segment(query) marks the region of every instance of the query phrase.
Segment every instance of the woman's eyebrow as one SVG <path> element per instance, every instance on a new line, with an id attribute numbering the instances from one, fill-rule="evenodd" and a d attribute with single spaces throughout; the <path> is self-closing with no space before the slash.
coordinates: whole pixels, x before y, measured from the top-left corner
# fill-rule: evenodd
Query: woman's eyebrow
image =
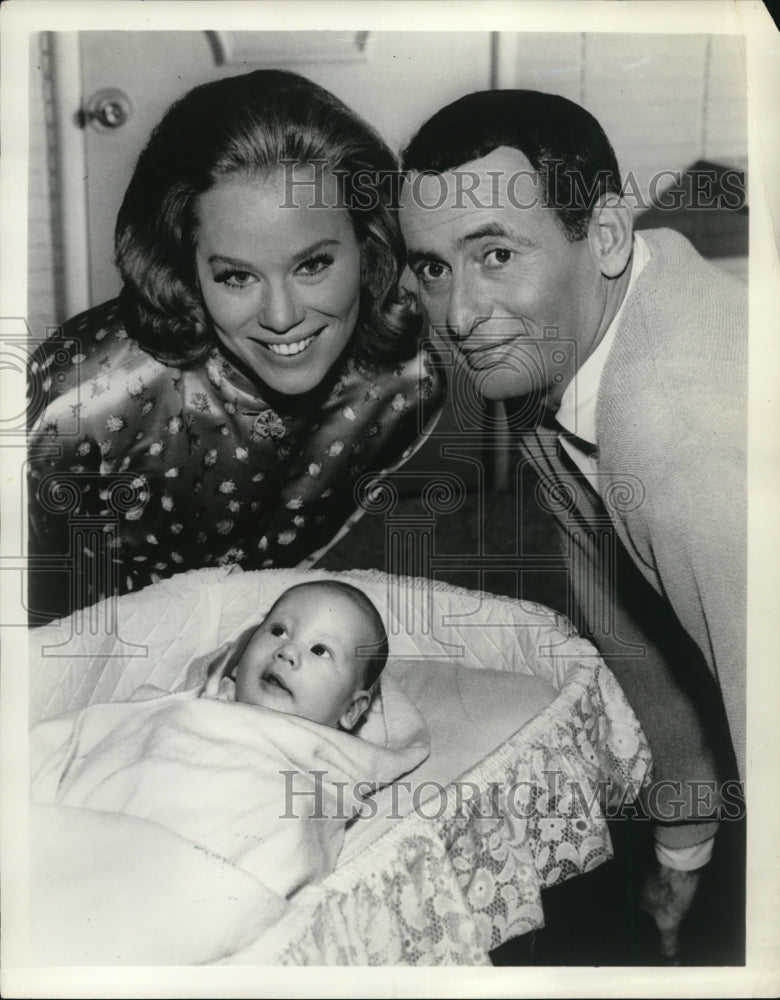
<path id="1" fill-rule="evenodd" d="M 213 254 L 208 257 L 208 263 L 219 263 L 246 270 L 255 270 L 255 266 L 251 262 L 221 254 Z"/>
<path id="2" fill-rule="evenodd" d="M 330 246 L 341 246 L 341 241 L 335 238 L 325 238 L 296 253 L 292 259 L 295 262 L 299 262 L 309 257 L 325 247 Z"/>
<path id="3" fill-rule="evenodd" d="M 330 246 L 341 246 L 341 241 L 335 238 L 325 238 L 295 253 L 291 258 L 291 264 L 297 264 L 306 259 L 325 247 Z M 208 257 L 208 263 L 219 263 L 251 271 L 257 270 L 257 266 L 250 261 L 222 254 L 213 254 Z"/>

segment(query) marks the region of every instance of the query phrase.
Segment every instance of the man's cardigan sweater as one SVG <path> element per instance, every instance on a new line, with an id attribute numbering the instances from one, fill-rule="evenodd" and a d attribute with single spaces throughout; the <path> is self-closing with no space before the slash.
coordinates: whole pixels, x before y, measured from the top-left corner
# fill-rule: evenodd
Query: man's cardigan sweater
<path id="1" fill-rule="evenodd" d="M 521 449 L 546 481 L 567 481 L 574 504 L 557 504 L 558 521 L 565 531 L 573 591 L 585 624 L 601 651 L 635 664 L 651 665 L 656 658 L 678 660 L 677 674 L 691 664 L 690 676 L 678 682 L 692 702 L 689 721 L 663 719 L 665 712 L 674 715 L 678 705 L 652 704 L 647 711 L 669 732 L 668 747 L 653 747 L 662 762 L 666 753 L 682 778 L 706 777 L 705 773 L 685 773 L 684 757 L 705 753 L 700 746 L 681 750 L 680 740 L 698 742 L 698 735 L 672 730 L 690 727 L 713 708 L 693 667 L 697 649 L 720 686 L 741 774 L 744 779 L 746 620 L 746 534 L 747 315 L 745 286 L 702 259 L 684 238 L 668 230 L 642 232 L 651 256 L 629 295 L 600 381 L 596 418 L 600 500 L 559 452 L 556 430 L 541 428 L 521 442 Z M 593 540 L 593 530 L 607 519 L 613 524 L 624 550 L 607 556 Z M 642 700 L 676 698 L 676 693 L 655 691 L 648 677 L 635 679 L 634 707 L 644 724 Z M 653 589 L 644 589 L 632 578 L 631 562 Z M 600 612 L 595 611 L 593 597 L 602 587 Z M 689 636 L 696 647 L 685 648 Z"/>

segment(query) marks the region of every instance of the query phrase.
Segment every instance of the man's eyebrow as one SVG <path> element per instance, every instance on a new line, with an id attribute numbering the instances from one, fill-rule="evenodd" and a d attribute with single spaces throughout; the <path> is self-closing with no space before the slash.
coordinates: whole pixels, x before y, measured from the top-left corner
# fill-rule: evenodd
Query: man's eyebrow
<path id="1" fill-rule="evenodd" d="M 487 222 L 459 238 L 457 246 L 461 249 L 469 244 L 491 237 L 497 237 L 501 239 L 510 240 L 518 246 L 529 247 L 537 246 L 534 241 L 512 229 L 502 226 L 500 222 Z M 411 268 L 423 261 L 437 261 L 442 264 L 446 262 L 438 255 L 431 250 L 424 250 L 411 247 L 406 253 L 406 260 Z"/>
<path id="2" fill-rule="evenodd" d="M 534 245 L 532 241 L 513 230 L 506 227 L 496 222 L 488 222 L 474 230 L 461 237 L 458 242 L 461 247 L 484 238 L 491 237 L 505 238 L 521 245 L 530 247 Z"/>
<path id="3" fill-rule="evenodd" d="M 487 222 L 476 229 L 460 237 L 457 242 L 458 247 L 462 248 L 471 243 L 490 237 L 507 239 L 520 246 L 531 248 L 535 246 L 532 240 L 523 236 L 514 230 L 508 228 L 497 222 Z M 407 253 L 407 261 L 409 266 L 413 268 L 417 263 L 433 261 L 445 263 L 443 259 L 435 252 L 422 249 L 410 248 Z"/>
<path id="4" fill-rule="evenodd" d="M 407 253 L 407 264 L 412 268 L 417 264 L 421 262 L 436 261 L 441 263 L 445 263 L 436 253 L 422 249 L 410 249 Z"/>

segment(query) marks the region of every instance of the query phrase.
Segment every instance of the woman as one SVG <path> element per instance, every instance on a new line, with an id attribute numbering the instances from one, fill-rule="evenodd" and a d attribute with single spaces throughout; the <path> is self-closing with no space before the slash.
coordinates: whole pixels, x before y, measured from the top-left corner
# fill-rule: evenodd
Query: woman
<path id="1" fill-rule="evenodd" d="M 396 162 L 382 140 L 334 96 L 299 76 L 281 71 L 261 71 L 198 86 L 169 109 L 141 155 L 117 219 L 116 259 L 124 284 L 119 298 L 78 316 L 38 352 L 31 368 L 30 531 L 30 612 L 37 622 L 188 569 L 233 564 L 249 569 L 310 564 L 331 542 L 356 508 L 355 485 L 366 474 L 393 468 L 406 459 L 438 413 L 444 392 L 441 377 L 418 346 L 418 319 L 397 288 L 404 250 L 391 201 Z"/>

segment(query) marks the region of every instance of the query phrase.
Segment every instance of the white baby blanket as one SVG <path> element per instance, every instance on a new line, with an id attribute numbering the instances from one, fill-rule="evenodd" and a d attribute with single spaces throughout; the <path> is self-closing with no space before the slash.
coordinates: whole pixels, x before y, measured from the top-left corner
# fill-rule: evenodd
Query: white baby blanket
<path id="1" fill-rule="evenodd" d="M 397 686 L 389 679 L 365 723 L 361 737 L 266 709 L 205 696 L 203 683 L 173 694 L 129 703 L 97 705 L 39 724 L 31 732 L 32 798 L 38 803 L 112 812 L 153 822 L 245 870 L 279 896 L 287 896 L 306 883 L 332 871 L 342 845 L 345 827 L 371 786 L 380 787 L 413 769 L 428 756 L 427 728 L 420 714 Z"/>

